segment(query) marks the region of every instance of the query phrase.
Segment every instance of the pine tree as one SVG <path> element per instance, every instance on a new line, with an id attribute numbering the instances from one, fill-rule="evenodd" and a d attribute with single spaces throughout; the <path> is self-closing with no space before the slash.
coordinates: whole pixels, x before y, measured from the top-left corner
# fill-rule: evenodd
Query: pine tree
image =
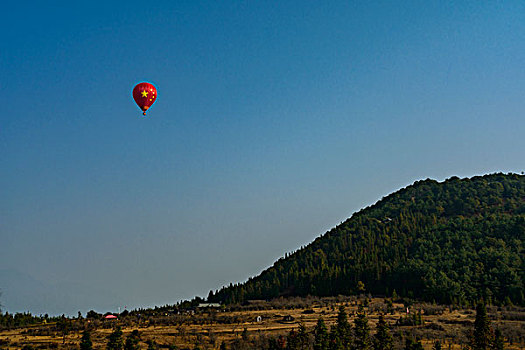
<path id="1" fill-rule="evenodd" d="M 152 340 L 148 340 L 147 342 L 148 346 L 147 350 L 157 350 L 157 346 L 156 342 Z"/>
<path id="2" fill-rule="evenodd" d="M 474 325 L 474 332 L 472 344 L 472 350 L 486 350 L 490 348 L 492 341 L 492 337 L 491 330 L 490 321 L 488 317 L 485 305 L 482 303 L 478 303 L 476 310 L 476 317 Z"/>
<path id="3" fill-rule="evenodd" d="M 376 334 L 374 340 L 374 350 L 393 350 L 393 339 L 383 315 L 381 314 L 378 321 Z"/>
<path id="4" fill-rule="evenodd" d="M 287 339 L 287 349 L 290 350 L 298 350 L 299 348 L 299 341 L 297 333 L 293 328 L 289 333 Z"/>
<path id="5" fill-rule="evenodd" d="M 348 317 L 344 305 L 340 305 L 336 323 L 336 332 L 339 339 L 342 345 L 343 349 L 349 349 L 351 344 L 351 326 L 348 321 Z"/>
<path id="6" fill-rule="evenodd" d="M 345 350 L 345 349 L 343 345 L 342 340 L 338 333 L 336 325 L 333 325 L 330 332 L 329 337 L 329 350 Z"/>
<path id="7" fill-rule="evenodd" d="M 131 334 L 126 338 L 126 341 L 124 346 L 124 350 L 139 350 L 140 348 L 139 344 L 140 338 L 138 330 L 133 330 Z"/>
<path id="8" fill-rule="evenodd" d="M 368 320 L 362 305 L 360 305 L 358 309 L 357 315 L 354 321 L 354 338 L 353 349 L 358 350 L 366 350 L 371 349 L 372 342 L 370 336 L 370 328 L 368 324 Z"/>
<path id="9" fill-rule="evenodd" d="M 93 348 L 90 331 L 89 330 L 85 330 L 82 335 L 80 343 L 80 350 L 92 350 Z"/>
<path id="10" fill-rule="evenodd" d="M 276 341 L 277 349 L 286 349 L 286 338 L 284 336 L 280 335 Z"/>
<path id="11" fill-rule="evenodd" d="M 299 347 L 297 347 L 301 350 L 308 350 L 309 348 L 309 337 L 307 332 L 304 323 L 301 323 L 299 327 L 298 333 L 297 338 L 298 336 L 298 343 Z"/>
<path id="12" fill-rule="evenodd" d="M 58 330 L 62 333 L 63 338 L 63 342 L 61 343 L 65 344 L 66 338 L 69 333 L 71 327 L 71 323 L 69 319 L 67 319 L 63 314 L 60 319 L 56 322 L 56 326 Z"/>
<path id="13" fill-rule="evenodd" d="M 359 293 L 364 293 L 365 291 L 365 286 L 363 282 L 362 281 L 358 281 L 357 284 L 356 288 Z"/>
<path id="14" fill-rule="evenodd" d="M 115 328 L 115 329 L 108 337 L 108 342 L 106 348 L 108 350 L 122 350 L 123 348 L 122 331 L 120 326 L 119 326 Z"/>
<path id="15" fill-rule="evenodd" d="M 405 340 L 405 345 L 404 350 L 412 350 L 414 346 L 414 340 L 411 336 L 407 336 Z"/>
<path id="16" fill-rule="evenodd" d="M 498 327 L 495 332 L 494 335 L 494 339 L 492 345 L 492 350 L 504 350 L 504 339 L 501 331 Z"/>
<path id="17" fill-rule="evenodd" d="M 329 348 L 329 338 L 327 328 L 322 317 L 320 317 L 314 330 L 314 350 L 328 350 Z"/>
<path id="18" fill-rule="evenodd" d="M 424 349 L 420 340 L 420 339 L 415 340 L 410 336 L 408 336 L 405 341 L 405 346 L 404 350 L 424 350 Z"/>

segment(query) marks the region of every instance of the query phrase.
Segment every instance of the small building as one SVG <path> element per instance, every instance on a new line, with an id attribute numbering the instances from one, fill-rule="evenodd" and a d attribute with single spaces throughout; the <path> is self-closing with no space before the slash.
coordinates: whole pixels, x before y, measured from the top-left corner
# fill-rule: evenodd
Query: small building
<path id="1" fill-rule="evenodd" d="M 296 321 L 294 317 L 290 315 L 287 315 L 283 317 L 282 322 L 289 323 Z"/>
<path id="2" fill-rule="evenodd" d="M 198 308 L 220 308 L 221 306 L 221 304 L 219 303 L 200 303 L 198 306 Z"/>

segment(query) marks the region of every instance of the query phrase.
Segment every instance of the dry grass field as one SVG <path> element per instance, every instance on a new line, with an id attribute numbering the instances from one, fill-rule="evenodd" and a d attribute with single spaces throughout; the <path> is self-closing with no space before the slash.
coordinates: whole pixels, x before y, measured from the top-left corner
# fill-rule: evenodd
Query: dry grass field
<path id="1" fill-rule="evenodd" d="M 148 349 L 147 342 L 152 340 L 159 349 L 218 349 L 222 342 L 228 343 L 228 349 L 236 347 L 235 342 L 243 337 L 252 341 L 252 348 L 266 337 L 286 336 L 292 329 L 298 330 L 299 324 L 303 323 L 308 331 L 312 331 L 318 319 L 321 315 L 328 327 L 335 323 L 339 306 L 344 305 L 352 324 L 359 301 L 354 298 L 341 298 L 316 299 L 300 303 L 287 304 L 285 300 L 280 304 L 260 302 L 256 304 L 229 310 L 197 309 L 195 313 L 187 312 L 176 314 L 165 312 L 155 312 L 155 314 L 123 317 L 117 320 L 73 320 L 71 330 L 64 338 L 54 324 L 43 324 L 25 328 L 0 331 L 0 349 L 72 349 L 78 349 L 82 330 L 86 328 L 91 329 L 91 337 L 95 349 L 105 349 L 108 336 L 117 325 L 122 327 L 124 340 L 133 330 L 138 330 L 141 337 L 141 348 Z M 469 335 L 472 331 L 476 312 L 471 309 L 456 309 L 449 307 L 426 304 L 416 304 L 409 306 L 410 315 L 420 312 L 422 324 L 418 325 L 401 324 L 398 320 L 407 316 L 405 305 L 396 303 L 388 309 L 384 299 L 373 298 L 365 309 L 373 335 L 379 315 L 383 313 L 391 328 L 397 348 L 402 348 L 405 334 L 420 338 L 425 349 L 430 349 L 435 340 L 440 340 L 444 349 L 461 349 L 468 343 Z M 488 311 L 492 321 L 493 328 L 498 328 L 503 332 L 507 349 L 525 349 L 525 308 L 505 308 L 489 307 Z M 291 316 L 293 320 L 285 320 L 285 316 Z"/>

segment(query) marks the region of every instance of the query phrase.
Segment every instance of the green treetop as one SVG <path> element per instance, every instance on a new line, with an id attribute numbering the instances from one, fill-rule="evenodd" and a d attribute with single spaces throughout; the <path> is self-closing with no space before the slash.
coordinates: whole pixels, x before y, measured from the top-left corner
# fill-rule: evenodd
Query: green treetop
<path id="1" fill-rule="evenodd" d="M 328 350 L 329 344 L 329 338 L 327 328 L 322 317 L 319 317 L 317 324 L 315 327 L 314 332 L 314 350 Z"/>
<path id="2" fill-rule="evenodd" d="M 370 335 L 370 328 L 368 324 L 368 320 L 366 314 L 362 305 L 360 305 L 358 309 L 357 315 L 354 321 L 354 338 L 353 349 L 358 350 L 366 350 L 371 349 L 372 343 Z"/>
<path id="3" fill-rule="evenodd" d="M 374 350 L 393 350 L 393 339 L 386 322 L 383 314 L 381 314 L 378 321 L 377 326 L 377 330 L 374 339 Z"/>

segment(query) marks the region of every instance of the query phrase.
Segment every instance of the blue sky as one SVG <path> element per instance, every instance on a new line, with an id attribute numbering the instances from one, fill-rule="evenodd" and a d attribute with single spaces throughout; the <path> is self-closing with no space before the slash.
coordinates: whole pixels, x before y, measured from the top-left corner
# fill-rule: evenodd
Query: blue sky
<path id="1" fill-rule="evenodd" d="M 525 142 L 525 4 L 521 1 L 490 2 L 396 1 L 228 1 L 84 2 L 19 2 L 5 3 L 0 56 L 0 269 L 0 302 L 6 310 L 57 314 L 91 310 L 105 311 L 173 303 L 257 274 L 286 252 L 298 249 L 363 207 L 418 179 L 523 171 Z M 144 118 L 130 95 L 134 85 L 146 79 L 158 87 L 158 100 Z"/>

